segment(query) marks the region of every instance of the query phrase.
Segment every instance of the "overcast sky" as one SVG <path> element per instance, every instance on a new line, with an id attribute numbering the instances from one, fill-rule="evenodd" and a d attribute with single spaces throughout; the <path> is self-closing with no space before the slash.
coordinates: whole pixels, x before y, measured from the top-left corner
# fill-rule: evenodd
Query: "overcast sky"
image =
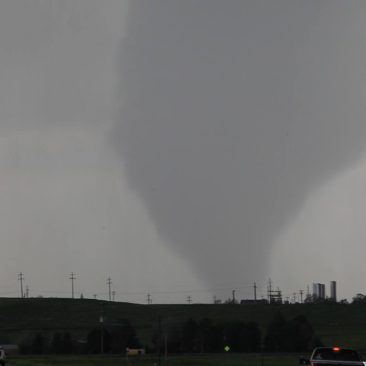
<path id="1" fill-rule="evenodd" d="M 362 0 L 245 0 L 2 0 L 0 4 L 0 226 L 2 248 L 0 272 L 0 296 L 17 296 L 19 292 L 18 273 L 23 271 L 31 296 L 71 296 L 69 273 L 76 273 L 75 291 L 89 297 L 107 298 L 106 278 L 111 277 L 117 300 L 143 302 L 150 291 L 154 302 L 184 302 L 189 294 L 195 302 L 210 301 L 213 295 L 226 299 L 235 288 L 240 299 L 252 297 L 251 285 L 255 280 L 264 296 L 268 277 L 288 295 L 316 282 L 339 281 L 339 297 L 350 297 L 357 292 L 366 292 L 366 267 L 362 264 L 365 255 L 366 151 L 366 3 Z"/>

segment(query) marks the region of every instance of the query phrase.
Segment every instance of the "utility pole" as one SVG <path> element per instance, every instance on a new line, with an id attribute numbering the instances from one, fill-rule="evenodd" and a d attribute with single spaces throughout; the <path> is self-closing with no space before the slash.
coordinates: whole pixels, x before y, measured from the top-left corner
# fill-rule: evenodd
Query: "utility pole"
<path id="1" fill-rule="evenodd" d="M 188 304 L 191 304 L 191 296 L 188 296 L 187 299 Z"/>
<path id="2" fill-rule="evenodd" d="M 301 290 L 299 291 L 300 297 L 300 303 L 303 303 L 303 292 L 305 291 Z"/>
<path id="3" fill-rule="evenodd" d="M 28 298 L 29 298 L 29 286 L 28 285 L 26 286 L 25 297 Z"/>
<path id="4" fill-rule="evenodd" d="M 95 300 L 97 299 L 97 294 L 95 294 L 93 295 Z"/>
<path id="5" fill-rule="evenodd" d="M 147 296 L 147 304 L 151 304 L 152 302 L 150 293 L 148 293 Z"/>
<path id="6" fill-rule="evenodd" d="M 167 365 L 168 348 L 167 345 L 167 335 L 165 331 L 164 336 L 164 351 L 165 361 L 165 365 Z"/>
<path id="7" fill-rule="evenodd" d="M 101 339 L 100 338 L 101 344 L 101 354 L 105 353 L 104 352 L 104 306 L 102 302 L 101 312 L 100 321 Z"/>
<path id="8" fill-rule="evenodd" d="M 255 281 L 253 285 L 254 295 L 254 299 L 256 302 L 257 298 L 257 286 Z"/>
<path id="9" fill-rule="evenodd" d="M 107 284 L 109 288 L 109 301 L 111 301 L 111 287 L 112 281 L 110 277 L 107 279 Z"/>
<path id="10" fill-rule="evenodd" d="M 23 287 L 24 276 L 22 272 L 18 274 L 18 281 L 20 281 L 21 299 L 22 298 L 24 298 Z"/>
<path id="11" fill-rule="evenodd" d="M 162 318 L 160 315 L 158 318 L 158 366 L 161 366 L 161 328 Z"/>
<path id="12" fill-rule="evenodd" d="M 112 294 L 112 298 L 114 302 L 115 300 L 116 290 L 115 292 L 113 289 Z"/>
<path id="13" fill-rule="evenodd" d="M 74 299 L 74 281 L 76 278 L 75 274 L 72 272 L 70 275 L 69 279 L 71 280 L 72 286 L 72 299 Z"/>
<path id="14" fill-rule="evenodd" d="M 235 304 L 235 290 L 232 290 L 232 303 Z"/>

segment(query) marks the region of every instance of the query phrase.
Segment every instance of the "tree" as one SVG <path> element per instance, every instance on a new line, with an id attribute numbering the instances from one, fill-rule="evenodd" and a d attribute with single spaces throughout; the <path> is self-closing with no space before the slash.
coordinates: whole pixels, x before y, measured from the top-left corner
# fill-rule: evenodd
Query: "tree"
<path id="1" fill-rule="evenodd" d="M 224 342 L 226 347 L 226 345 L 230 347 L 231 351 L 236 352 L 242 352 L 244 347 L 243 347 L 241 334 L 245 333 L 243 331 L 245 326 L 243 322 L 239 321 L 233 321 L 229 323 L 228 323 L 224 326 L 223 335 Z"/>
<path id="2" fill-rule="evenodd" d="M 103 339 L 103 352 L 109 352 L 110 348 L 110 334 L 104 327 L 102 331 L 100 327 L 91 330 L 87 336 L 87 351 L 90 353 L 101 353 L 102 349 L 101 350 L 102 340 Z M 103 338 L 102 337 L 103 334 Z"/>
<path id="3" fill-rule="evenodd" d="M 71 335 L 67 332 L 66 334 L 65 332 L 62 338 L 62 353 L 69 354 L 73 352 L 74 350 L 74 346 Z"/>
<path id="4" fill-rule="evenodd" d="M 269 324 L 267 328 L 267 332 L 264 341 L 265 350 L 271 352 L 276 352 L 283 351 L 285 347 L 284 348 L 286 330 L 287 322 L 283 316 L 279 311 L 274 316 L 272 320 Z"/>
<path id="5" fill-rule="evenodd" d="M 51 352 L 57 354 L 62 353 L 62 338 L 60 333 L 59 332 L 55 332 L 53 336 L 51 342 Z"/>
<path id="6" fill-rule="evenodd" d="M 34 354 L 43 354 L 45 351 L 45 341 L 43 335 L 39 333 L 37 333 L 34 337 L 34 338 L 31 345 L 31 353 Z"/>
<path id="7" fill-rule="evenodd" d="M 255 322 L 248 322 L 250 323 L 246 323 L 241 331 L 240 336 L 240 344 L 241 344 L 240 348 L 242 352 L 259 352 L 261 349 L 261 332 L 259 327 L 257 323 Z"/>
<path id="8" fill-rule="evenodd" d="M 353 304 L 358 303 L 366 303 L 366 295 L 362 294 L 363 293 L 359 293 L 357 294 L 352 298 L 352 302 Z"/>
<path id="9" fill-rule="evenodd" d="M 51 341 L 51 352 L 57 354 L 68 354 L 73 352 L 74 348 L 72 340 L 70 333 L 65 333 L 62 335 L 58 332 L 55 332 Z"/>
<path id="10" fill-rule="evenodd" d="M 140 348 L 141 345 L 136 335 L 135 329 L 132 326 L 128 320 L 120 320 L 120 324 L 112 326 L 109 331 L 110 335 L 110 343 L 111 351 L 117 353 L 125 352 L 126 348 Z"/>
<path id="11" fill-rule="evenodd" d="M 166 352 L 177 353 L 182 351 L 182 324 L 181 322 L 171 318 L 169 319 L 162 319 L 160 316 L 154 324 L 152 341 L 153 345 L 153 350 L 159 354 L 163 353 L 166 345 L 168 351 Z"/>
<path id="12" fill-rule="evenodd" d="M 195 352 L 199 351 L 199 346 L 200 342 L 199 337 L 199 328 L 198 324 L 195 320 L 191 319 L 188 319 L 183 325 L 182 330 L 182 350 L 185 352 Z"/>
<path id="13" fill-rule="evenodd" d="M 198 324 L 199 351 L 202 353 L 207 352 L 217 352 L 222 351 L 223 347 L 223 330 L 220 326 L 213 324 L 211 320 L 207 318 L 203 318 L 205 319 L 200 320 Z"/>
<path id="14" fill-rule="evenodd" d="M 314 334 L 313 329 L 305 316 L 299 315 L 290 321 L 286 321 L 282 315 L 279 313 L 274 316 L 267 329 L 267 333 L 265 339 L 265 350 L 272 352 L 297 352 L 308 351 L 312 349 L 314 342 L 321 343 L 319 339 Z"/>
<path id="15" fill-rule="evenodd" d="M 289 342 L 289 351 L 293 351 L 297 352 L 308 351 L 309 349 L 309 344 L 313 337 L 314 332 L 311 326 L 304 315 L 299 315 L 292 320 L 289 325 L 290 337 L 291 342 Z"/>

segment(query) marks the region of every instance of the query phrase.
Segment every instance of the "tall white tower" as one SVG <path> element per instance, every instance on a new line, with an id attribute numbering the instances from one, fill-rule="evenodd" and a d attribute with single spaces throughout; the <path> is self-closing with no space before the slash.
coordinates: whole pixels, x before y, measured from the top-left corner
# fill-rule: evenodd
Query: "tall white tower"
<path id="1" fill-rule="evenodd" d="M 337 296 L 336 285 L 336 281 L 331 281 L 330 284 L 330 298 L 335 301 L 337 301 Z"/>

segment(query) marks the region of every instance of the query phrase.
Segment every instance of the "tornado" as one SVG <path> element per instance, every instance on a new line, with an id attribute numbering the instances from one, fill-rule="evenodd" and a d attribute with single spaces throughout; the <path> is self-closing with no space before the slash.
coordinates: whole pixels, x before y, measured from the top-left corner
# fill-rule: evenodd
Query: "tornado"
<path id="1" fill-rule="evenodd" d="M 119 54 L 118 91 L 119 108 L 111 139 L 124 167 L 129 185 L 142 200 L 154 225 L 167 248 L 190 263 L 194 271 L 210 286 L 225 283 L 248 283 L 267 280 L 268 276 L 273 244 L 302 208 L 307 198 L 316 190 L 357 162 L 364 155 L 366 144 L 365 62 L 366 58 L 366 3 L 355 1 L 346 3 L 342 0 L 307 1 L 299 0 L 228 0 L 131 0 L 128 5 L 125 33 Z"/>

